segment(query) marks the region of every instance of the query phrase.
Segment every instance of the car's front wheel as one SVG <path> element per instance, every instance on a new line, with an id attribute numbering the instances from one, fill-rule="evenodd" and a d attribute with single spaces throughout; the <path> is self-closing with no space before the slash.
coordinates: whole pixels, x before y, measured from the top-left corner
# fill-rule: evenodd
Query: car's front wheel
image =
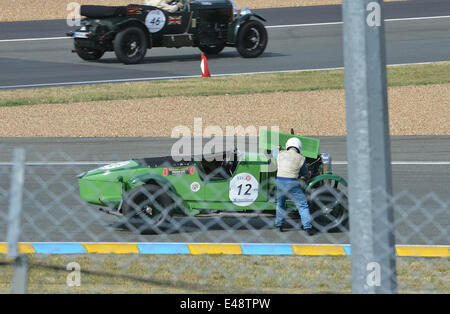
<path id="1" fill-rule="evenodd" d="M 309 196 L 309 205 L 311 213 L 312 225 L 318 230 L 324 232 L 345 232 L 349 230 L 348 222 L 349 218 L 348 211 L 348 200 L 346 195 L 341 191 L 332 187 L 331 185 L 325 184 L 311 192 Z"/>
<path id="2" fill-rule="evenodd" d="M 241 26 L 239 32 L 237 42 L 237 49 L 240 55 L 245 58 L 255 58 L 261 55 L 265 50 L 267 46 L 268 42 L 268 36 L 267 31 L 263 24 L 258 21 L 254 20 L 250 20 Z"/>
<path id="3" fill-rule="evenodd" d="M 146 184 L 131 190 L 124 198 L 122 212 L 129 226 L 133 226 L 144 223 L 145 227 L 150 227 L 159 232 L 161 227 L 166 227 L 175 209 L 175 201 L 171 195 L 171 191 L 167 188 L 152 184 Z"/>
<path id="4" fill-rule="evenodd" d="M 114 40 L 114 50 L 116 55 L 119 60 L 125 64 L 136 64 L 142 62 L 146 54 L 148 47 L 148 41 L 147 36 L 143 29 L 136 27 L 129 27 L 119 32 Z"/>

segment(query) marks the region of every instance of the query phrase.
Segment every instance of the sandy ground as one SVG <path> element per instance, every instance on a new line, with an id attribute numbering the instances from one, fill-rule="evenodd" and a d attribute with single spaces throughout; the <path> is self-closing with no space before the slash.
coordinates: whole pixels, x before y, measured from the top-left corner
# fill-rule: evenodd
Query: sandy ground
<path id="1" fill-rule="evenodd" d="M 345 119 L 345 91 L 341 90 L 333 90 L 229 96 L 171 97 L 123 101 L 112 101 L 57 105 L 43 105 L 0 108 L 0 137 L 121 137 L 170 136 L 175 126 L 184 125 L 193 132 L 194 126 L 194 118 L 202 118 L 203 128 L 213 125 L 221 127 L 224 132 L 226 126 L 254 126 L 258 128 L 262 126 L 279 126 L 281 131 L 287 132 L 292 127 L 300 134 L 316 136 L 337 136 L 346 134 Z M 450 84 L 444 85 L 393 87 L 389 89 L 390 117 L 391 135 L 450 135 Z"/>
<path id="2" fill-rule="evenodd" d="M 130 3 L 145 3 L 144 0 L 139 1 L 125 0 L 0 0 L 0 21 L 40 20 L 51 19 L 63 19 L 67 18 L 69 12 L 73 12 L 73 7 L 68 9 L 68 4 L 74 2 L 81 4 L 112 5 L 127 5 Z M 324 5 L 337 4 L 341 4 L 343 0 L 234 0 L 239 8 L 249 7 L 253 9 L 258 8 L 286 7 L 297 6 Z M 406 1 L 404 0 L 384 0 L 387 1 Z"/>

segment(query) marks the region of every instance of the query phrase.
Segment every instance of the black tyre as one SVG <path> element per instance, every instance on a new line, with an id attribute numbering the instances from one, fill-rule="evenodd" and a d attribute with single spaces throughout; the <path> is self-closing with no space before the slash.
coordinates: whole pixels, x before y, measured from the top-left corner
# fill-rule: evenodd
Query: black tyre
<path id="1" fill-rule="evenodd" d="M 209 55 L 216 55 L 223 51 L 223 50 L 225 47 L 226 46 L 222 44 L 219 44 L 215 45 L 210 45 L 208 46 L 204 45 L 200 45 L 199 48 L 204 54 Z"/>
<path id="2" fill-rule="evenodd" d="M 98 60 L 104 55 L 104 51 L 94 49 L 84 48 L 79 48 L 76 44 L 75 46 L 75 50 L 78 56 L 82 59 L 86 61 L 94 61 Z"/>
<path id="3" fill-rule="evenodd" d="M 117 34 L 117 35 L 114 41 L 114 50 L 117 57 L 122 63 L 127 64 L 136 64 L 141 62 L 144 58 L 146 54 L 148 47 L 148 39 L 146 34 L 142 28 L 136 27 L 128 27 Z"/>
<path id="4" fill-rule="evenodd" d="M 240 55 L 245 58 L 255 58 L 261 55 L 265 50 L 267 46 L 268 40 L 268 36 L 267 31 L 263 24 L 255 20 L 251 20 L 242 25 L 239 31 L 237 42 L 237 49 Z"/>
<path id="5" fill-rule="evenodd" d="M 322 232 L 344 232 L 348 231 L 348 200 L 346 195 L 339 190 L 333 188 L 327 184 L 326 184 L 315 190 L 313 190 L 309 196 L 309 205 L 311 213 L 312 223 L 313 227 Z"/>
<path id="6" fill-rule="evenodd" d="M 166 188 L 151 184 L 140 186 L 132 190 L 124 197 L 124 201 L 122 209 L 122 213 L 130 225 L 134 225 L 136 223 L 144 223 L 146 227 L 159 228 L 168 226 L 168 221 L 173 214 L 175 206 L 175 203 L 170 191 Z"/>

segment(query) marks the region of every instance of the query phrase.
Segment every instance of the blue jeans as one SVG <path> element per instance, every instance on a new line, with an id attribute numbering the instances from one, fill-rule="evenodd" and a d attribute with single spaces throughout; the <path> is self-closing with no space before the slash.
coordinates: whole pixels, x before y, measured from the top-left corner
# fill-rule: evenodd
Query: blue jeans
<path id="1" fill-rule="evenodd" d="M 283 225 L 286 215 L 286 199 L 288 198 L 292 200 L 295 204 L 299 212 L 304 229 L 308 229 L 312 228 L 311 221 L 310 211 L 308 205 L 305 195 L 301 188 L 300 184 L 297 179 L 282 178 L 278 177 L 276 181 L 277 189 L 277 200 L 276 217 L 275 226 L 279 227 Z"/>

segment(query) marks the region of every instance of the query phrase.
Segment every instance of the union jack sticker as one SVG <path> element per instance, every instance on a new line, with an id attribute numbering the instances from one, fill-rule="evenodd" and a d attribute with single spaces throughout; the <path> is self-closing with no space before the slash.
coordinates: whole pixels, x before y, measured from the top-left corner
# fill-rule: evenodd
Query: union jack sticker
<path id="1" fill-rule="evenodd" d="M 169 16 L 168 19 L 168 25 L 181 25 L 182 23 L 182 16 Z"/>

